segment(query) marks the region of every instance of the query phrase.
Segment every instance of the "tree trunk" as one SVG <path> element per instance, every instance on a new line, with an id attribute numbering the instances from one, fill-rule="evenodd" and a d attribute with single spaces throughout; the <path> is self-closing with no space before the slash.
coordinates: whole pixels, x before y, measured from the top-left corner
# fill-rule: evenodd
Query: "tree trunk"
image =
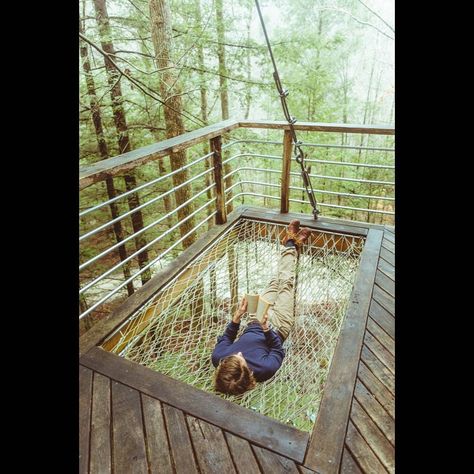
<path id="1" fill-rule="evenodd" d="M 248 84 L 246 85 L 245 106 L 245 112 L 244 117 L 246 121 L 248 119 L 250 110 L 252 94 L 252 87 L 250 83 L 251 79 L 251 70 L 252 72 L 251 63 L 251 52 L 250 47 L 246 48 L 246 58 L 247 78 Z M 247 28 L 247 47 L 250 46 L 251 35 L 251 24 L 253 9 L 253 4 L 249 2 L 249 8 L 248 12 L 246 30 Z"/>
<path id="2" fill-rule="evenodd" d="M 218 56 L 220 87 L 221 108 L 222 116 L 222 120 L 227 120 L 229 117 L 228 103 L 229 105 L 227 79 L 227 78 L 223 76 L 228 76 L 225 59 L 225 33 L 223 15 L 223 0 L 215 0 L 216 10 L 216 23 L 218 47 Z M 228 189 L 232 186 L 233 180 L 231 175 L 225 179 L 225 188 Z M 227 163 L 228 164 L 224 164 L 224 174 L 227 175 L 232 171 L 231 165 Z M 233 209 L 233 203 L 228 203 L 226 211 L 228 215 Z M 233 194 L 232 191 L 225 196 L 230 200 Z M 228 153 L 224 151 L 223 156 L 224 160 L 228 158 Z M 226 134 L 224 134 L 224 138 L 226 138 Z"/>
<path id="3" fill-rule="evenodd" d="M 149 58 L 150 53 L 149 49 L 143 39 L 140 43 L 140 49 L 143 66 L 146 72 L 150 73 L 154 67 L 153 60 Z M 155 119 L 159 124 L 160 122 L 160 116 L 156 119 L 150 114 L 150 109 L 155 101 L 146 95 L 144 95 L 148 120 L 148 122 L 152 125 Z M 175 207 L 174 199 L 172 194 L 168 194 L 163 198 L 163 202 L 165 213 L 169 214 Z M 158 176 L 164 176 L 168 172 L 165 165 L 169 163 L 170 157 L 168 156 L 157 159 L 158 165 Z M 137 30 L 140 38 L 146 38 L 149 34 L 149 26 L 147 29 L 147 22 L 139 22 Z M 166 192 L 171 187 L 171 181 L 169 178 L 160 182 L 159 193 Z M 172 227 L 175 223 L 173 214 L 165 220 L 168 229 Z M 163 138 L 159 130 L 153 130 L 152 133 L 156 141 L 161 141 Z M 166 238 L 161 241 L 161 246 L 170 246 L 165 241 L 169 240 Z"/>
<path id="4" fill-rule="evenodd" d="M 217 39 L 218 43 L 217 47 L 219 79 L 220 83 L 220 91 L 221 105 L 222 119 L 225 120 L 229 119 L 228 100 L 227 72 L 225 58 L 225 36 L 223 14 L 223 0 L 215 0 L 216 12 L 216 19 Z"/>
<path id="5" fill-rule="evenodd" d="M 204 59 L 204 52 L 202 42 L 198 42 L 196 45 L 199 73 L 200 86 L 199 84 L 200 92 L 201 118 L 206 126 L 208 123 L 208 115 L 207 111 L 208 107 L 207 96 L 207 91 L 205 85 L 206 83 L 204 75 L 205 66 Z M 200 0 L 195 0 L 195 8 L 196 18 L 197 34 L 201 34 L 202 30 L 202 20 Z M 212 184 L 211 173 L 205 175 L 206 188 Z M 204 160 L 204 166 L 206 171 L 211 168 L 210 157 Z M 207 143 L 204 143 L 202 150 L 204 155 L 209 153 L 209 148 Z M 212 200 L 212 189 L 209 189 L 206 193 L 208 202 Z M 206 208 L 207 216 L 212 215 L 212 206 L 210 205 Z M 213 225 L 212 219 L 209 219 L 207 225 L 209 231 Z"/>
<path id="6" fill-rule="evenodd" d="M 367 116 L 369 111 L 370 97 L 371 90 L 372 86 L 373 76 L 375 65 L 375 56 L 374 54 L 371 70 L 368 87 L 366 100 L 364 108 L 364 111 L 363 124 L 367 124 Z M 361 138 L 360 141 L 359 146 L 363 146 L 364 140 L 364 134 L 361 134 Z M 358 162 L 360 162 L 361 158 L 362 150 L 359 150 L 358 157 Z M 357 168 L 357 173 L 359 169 L 360 168 Z"/>
<path id="7" fill-rule="evenodd" d="M 167 194 L 163 199 L 164 207 L 166 214 L 169 214 L 174 209 L 173 198 L 173 194 Z M 163 176 L 167 174 L 167 172 L 164 161 L 164 157 L 157 160 L 159 172 L 159 176 Z M 173 221 L 173 217 L 171 214 L 166 220 L 166 225 L 170 228 L 175 224 Z M 157 141 L 163 140 L 155 130 L 154 136 Z M 165 188 L 168 182 L 169 182 L 169 178 L 161 182 L 165 184 Z M 160 192 L 166 192 L 165 189 L 160 189 Z"/>
<path id="8" fill-rule="evenodd" d="M 149 5 L 152 39 L 154 47 L 156 65 L 158 69 L 165 69 L 161 72 L 160 89 L 161 95 L 167 106 L 164 106 L 164 114 L 167 139 L 185 133 L 185 129 L 181 113 L 182 108 L 181 87 L 171 59 L 172 43 L 172 36 L 171 13 L 167 0 L 149 0 Z M 171 167 L 173 171 L 187 165 L 186 151 L 170 154 Z M 191 185 L 186 185 L 175 191 L 175 198 L 178 206 L 190 199 L 192 194 Z M 172 176 L 175 188 L 190 178 L 187 169 Z M 182 238 L 194 228 L 194 217 L 180 225 L 180 232 Z M 179 222 L 193 212 L 193 204 L 190 203 L 177 211 Z M 195 243 L 197 233 L 193 232 L 184 239 L 182 244 L 184 249 Z"/>
<path id="9" fill-rule="evenodd" d="M 131 147 L 126 120 L 125 112 L 123 108 L 123 100 L 120 82 L 121 77 L 108 57 L 104 57 L 104 62 L 107 73 L 108 82 L 111 96 L 114 121 L 118 136 L 119 153 L 122 154 L 131 151 Z M 116 54 L 111 38 L 111 32 L 108 13 L 106 7 L 105 0 L 94 0 L 96 16 L 101 44 L 103 51 L 112 56 Z M 139 231 L 143 228 L 143 217 L 141 211 L 136 211 L 131 216 L 132 227 L 135 233 Z M 128 192 L 137 186 L 135 177 L 132 171 L 124 176 L 125 186 Z M 137 193 L 133 193 L 128 196 L 128 205 L 131 211 L 140 205 L 139 197 Z M 138 256 L 138 260 L 139 268 L 142 269 L 148 262 L 148 250 L 144 250 Z M 134 239 L 137 251 L 146 245 L 146 241 L 142 233 Z M 150 279 L 151 274 L 149 269 L 141 274 L 141 279 L 143 285 Z"/>
<path id="10" fill-rule="evenodd" d="M 82 40 L 80 43 L 80 53 L 82 60 L 83 71 L 86 80 L 87 88 L 94 127 L 97 140 L 99 153 L 101 160 L 109 158 L 108 148 L 104 134 L 100 106 L 97 100 L 95 84 L 91 69 L 87 45 Z M 117 243 L 123 241 L 123 231 L 121 221 L 118 221 L 112 225 Z M 113 179 L 109 177 L 105 180 L 106 184 L 108 199 L 112 199 L 116 196 L 116 192 Z M 116 201 L 109 204 L 112 219 L 116 219 L 119 215 L 118 207 Z M 119 258 L 123 262 L 127 257 L 127 252 L 124 244 L 118 247 Z M 130 278 L 130 273 L 129 262 L 122 265 L 122 269 L 125 280 Z M 134 293 L 133 280 L 126 284 L 129 297 Z M 82 19 L 79 23 L 79 31 L 83 33 Z"/>

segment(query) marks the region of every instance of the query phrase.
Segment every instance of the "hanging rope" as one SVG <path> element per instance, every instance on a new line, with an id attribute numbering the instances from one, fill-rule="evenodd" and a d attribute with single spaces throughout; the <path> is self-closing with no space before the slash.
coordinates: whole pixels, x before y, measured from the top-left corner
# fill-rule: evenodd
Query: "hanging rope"
<path id="1" fill-rule="evenodd" d="M 288 89 L 283 89 L 276 64 L 273 54 L 258 0 L 255 0 L 259 16 L 274 69 L 273 76 L 281 101 L 284 114 L 289 125 L 294 147 L 295 160 L 301 166 L 301 174 L 304 186 L 313 210 L 314 219 L 317 220 L 320 211 L 317 207 L 317 203 L 311 181 L 308 169 L 305 164 L 305 160 L 306 156 L 301 148 L 302 142 L 297 140 L 296 132 L 293 124 L 297 121 L 295 117 L 290 115 L 286 99 L 288 97 L 289 93 Z"/>

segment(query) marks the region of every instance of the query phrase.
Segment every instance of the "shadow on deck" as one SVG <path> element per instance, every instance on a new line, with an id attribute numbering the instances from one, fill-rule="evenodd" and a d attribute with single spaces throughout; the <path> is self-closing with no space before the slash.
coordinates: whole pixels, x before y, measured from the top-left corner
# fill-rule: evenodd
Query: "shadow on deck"
<path id="1" fill-rule="evenodd" d="M 144 302 L 174 275 L 174 269 L 167 269 L 153 279 L 116 311 L 80 339 L 80 473 L 115 472 L 228 473 L 354 473 L 394 473 L 395 331 L 395 238 L 393 228 L 320 217 L 316 223 L 310 216 L 242 207 L 229 216 L 228 223 L 214 228 L 179 257 L 176 270 L 182 267 L 237 218 L 246 218 L 285 223 L 296 217 L 310 227 L 367 236 L 359 272 L 333 358 L 316 422 L 312 434 L 301 431 L 173 379 L 99 348 L 100 343 L 128 317 L 132 310 Z"/>

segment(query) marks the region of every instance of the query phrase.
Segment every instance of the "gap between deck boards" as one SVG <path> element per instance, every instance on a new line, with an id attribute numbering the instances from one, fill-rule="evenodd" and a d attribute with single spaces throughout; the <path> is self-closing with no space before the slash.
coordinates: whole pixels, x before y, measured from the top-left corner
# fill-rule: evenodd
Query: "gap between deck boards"
<path id="1" fill-rule="evenodd" d="M 179 409 L 190 415 L 215 425 L 224 430 L 241 437 L 257 445 L 275 452 L 302 464 L 309 440 L 309 433 L 307 433 L 235 404 L 216 395 L 208 393 L 148 368 L 108 352 L 98 347 L 94 347 L 81 357 L 79 361 L 82 365 Z"/>

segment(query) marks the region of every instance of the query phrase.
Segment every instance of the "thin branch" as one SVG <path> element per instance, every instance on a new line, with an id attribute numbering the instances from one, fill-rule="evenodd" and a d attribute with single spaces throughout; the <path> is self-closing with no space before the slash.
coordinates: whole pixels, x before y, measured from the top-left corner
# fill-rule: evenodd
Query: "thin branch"
<path id="1" fill-rule="evenodd" d="M 339 8 L 333 7 L 321 7 L 323 8 L 319 8 L 319 10 L 328 10 L 340 12 L 348 15 L 354 20 L 359 23 L 363 25 L 369 26 L 373 28 L 388 38 L 392 40 L 394 40 L 394 38 L 381 30 L 376 26 L 370 23 L 361 20 L 356 17 L 349 12 L 345 10 Z"/>
<path id="2" fill-rule="evenodd" d="M 114 67 L 118 71 L 141 90 L 145 94 L 165 106 L 184 117 L 189 119 L 201 127 L 204 123 L 200 118 L 193 115 L 186 111 L 184 111 L 187 115 L 183 113 L 176 110 L 167 104 L 160 98 L 156 96 L 156 92 L 148 86 L 140 81 L 132 77 L 123 70 L 111 59 L 111 55 L 104 51 L 85 36 L 80 33 L 78 34 L 82 39 L 88 43 L 100 53 L 109 60 Z M 152 92 L 151 95 L 145 88 Z"/>
<path id="3" fill-rule="evenodd" d="M 154 56 L 150 54 L 144 53 L 138 51 L 126 50 L 117 50 L 116 49 L 115 54 L 122 53 L 131 54 L 135 54 L 150 58 L 154 59 Z"/>
<path id="4" fill-rule="evenodd" d="M 395 33 L 395 29 L 378 14 L 367 5 L 361 0 L 356 0 L 360 3 L 373 14 L 382 21 L 385 25 L 391 29 L 393 33 Z"/>
<path id="5" fill-rule="evenodd" d="M 255 85 L 264 86 L 269 86 L 274 84 L 269 82 L 268 83 L 264 82 L 249 81 L 245 79 L 240 79 L 233 77 L 225 75 L 223 75 L 217 72 L 213 71 L 206 70 L 191 66 L 181 66 L 184 68 L 193 70 L 226 78 L 233 81 L 246 83 Z"/>
<path id="6" fill-rule="evenodd" d="M 153 125 L 143 124 L 132 124 L 128 125 L 128 128 L 133 129 L 148 129 L 154 131 L 164 131 L 167 129 L 166 128 L 151 126 Z"/>
<path id="7" fill-rule="evenodd" d="M 136 6 L 132 0 L 128 0 L 129 3 L 144 16 L 144 17 L 149 18 L 147 14 L 141 10 L 138 6 Z"/>

